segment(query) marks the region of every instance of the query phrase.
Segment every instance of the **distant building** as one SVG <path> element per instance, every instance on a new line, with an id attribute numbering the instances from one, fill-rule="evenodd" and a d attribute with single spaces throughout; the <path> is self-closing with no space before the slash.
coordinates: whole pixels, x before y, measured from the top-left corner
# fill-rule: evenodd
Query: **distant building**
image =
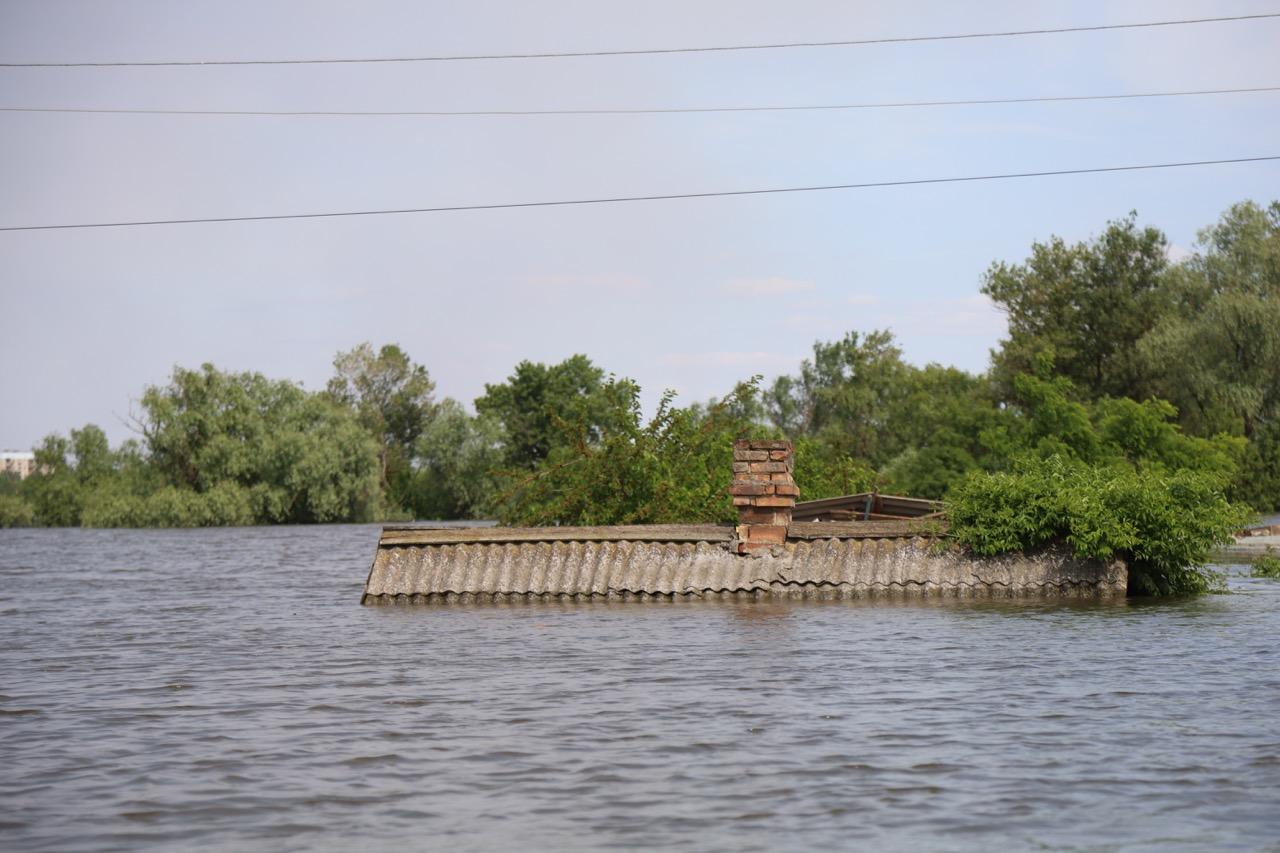
<path id="1" fill-rule="evenodd" d="M 0 474 L 15 474 L 20 479 L 24 479 L 35 472 L 35 457 L 33 452 L 11 451 L 0 451 Z"/>

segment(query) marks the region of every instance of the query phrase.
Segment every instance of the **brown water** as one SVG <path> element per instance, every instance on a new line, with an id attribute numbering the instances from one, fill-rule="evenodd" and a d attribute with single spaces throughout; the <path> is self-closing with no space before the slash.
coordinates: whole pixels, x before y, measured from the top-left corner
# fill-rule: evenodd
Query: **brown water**
<path id="1" fill-rule="evenodd" d="M 0 848 L 11 850 L 267 849 L 578 849 L 795 850 L 822 849 L 1279 850 L 1280 823 L 1280 582 L 1233 577 L 1234 594 L 1166 604 L 1066 604 L 1050 602 L 664 603 L 361 608 L 357 603 L 377 536 L 372 526 L 191 531 L 0 531 Z"/>

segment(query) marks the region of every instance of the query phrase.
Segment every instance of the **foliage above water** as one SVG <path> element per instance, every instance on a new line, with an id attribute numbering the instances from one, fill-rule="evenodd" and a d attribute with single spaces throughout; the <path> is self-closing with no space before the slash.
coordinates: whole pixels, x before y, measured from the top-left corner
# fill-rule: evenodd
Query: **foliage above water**
<path id="1" fill-rule="evenodd" d="M 952 490 L 945 505 L 955 541 L 978 557 L 1066 544 L 1079 559 L 1123 560 L 1128 564 L 1131 593 L 1163 595 L 1196 593 L 1209 590 L 1214 578 L 1202 568 L 1213 548 L 1233 541 L 1233 535 L 1253 514 L 1247 507 L 1227 501 L 1217 476 L 1183 469 L 1170 472 L 1157 469 L 1143 471 L 1121 464 L 1093 466 L 1056 455 L 1045 457 L 1025 456 L 1009 472 L 973 473 Z"/>
<path id="2" fill-rule="evenodd" d="M 1252 577 L 1271 578 L 1280 578 L 1280 554 L 1274 553 L 1272 549 L 1268 548 L 1267 552 L 1256 558 L 1251 567 L 1251 573 Z"/>

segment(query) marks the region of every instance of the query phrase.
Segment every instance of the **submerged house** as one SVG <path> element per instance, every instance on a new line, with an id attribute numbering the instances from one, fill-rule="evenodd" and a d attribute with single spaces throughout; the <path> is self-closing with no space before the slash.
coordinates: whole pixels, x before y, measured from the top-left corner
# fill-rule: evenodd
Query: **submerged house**
<path id="1" fill-rule="evenodd" d="M 798 506 L 791 443 L 741 440 L 735 443 L 731 494 L 739 515 L 737 524 L 598 526 L 594 527 L 474 528 L 384 527 L 362 597 L 362 604 L 425 603 L 559 599 L 683 600 L 687 599 L 789 597 L 843 598 L 873 595 L 1034 596 L 1124 596 L 1128 575 L 1123 562 L 1082 561 L 1057 551 L 977 559 L 938 545 L 947 523 L 932 502 L 860 494 Z"/>

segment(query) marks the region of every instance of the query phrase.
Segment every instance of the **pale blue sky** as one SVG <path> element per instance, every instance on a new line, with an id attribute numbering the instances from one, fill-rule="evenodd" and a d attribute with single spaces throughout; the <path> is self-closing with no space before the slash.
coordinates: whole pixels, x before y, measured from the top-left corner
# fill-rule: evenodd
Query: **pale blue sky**
<path id="1" fill-rule="evenodd" d="M 738 377 L 793 371 L 816 339 L 891 326 L 911 360 L 983 369 L 1004 321 L 977 293 L 983 271 L 994 259 L 1019 260 L 1038 238 L 1084 239 L 1132 209 L 1184 248 L 1233 201 L 1280 199 L 1280 163 L 1142 173 L 792 195 L 387 217 L 0 234 L 0 361 L 5 379 L 0 414 L 0 447 L 27 448 L 47 432 L 97 422 L 120 440 L 132 398 L 180 365 L 216 364 L 324 386 L 334 353 L 362 342 L 398 342 L 431 371 L 441 393 L 469 402 L 523 358 L 552 362 L 582 351 L 608 370 L 640 380 L 649 399 L 672 386 L 686 402 L 724 393 Z M 804 185 L 1280 154 L 1280 93 L 1163 100 L 808 113 L 492 118 L 271 118 L 0 114 L 0 225 L 370 209 Z M 1280 20 L 982 41 L 687 55 L 396 65 L 86 69 L 0 69 L 0 106 L 352 110 L 703 106 L 1110 93 L 1280 84 Z M 173 2 L 9 0 L 0 4 L 0 61 L 287 58 L 631 48 L 856 38 L 1080 25 L 1279 11 L 1267 2 L 734 2 Z"/>

